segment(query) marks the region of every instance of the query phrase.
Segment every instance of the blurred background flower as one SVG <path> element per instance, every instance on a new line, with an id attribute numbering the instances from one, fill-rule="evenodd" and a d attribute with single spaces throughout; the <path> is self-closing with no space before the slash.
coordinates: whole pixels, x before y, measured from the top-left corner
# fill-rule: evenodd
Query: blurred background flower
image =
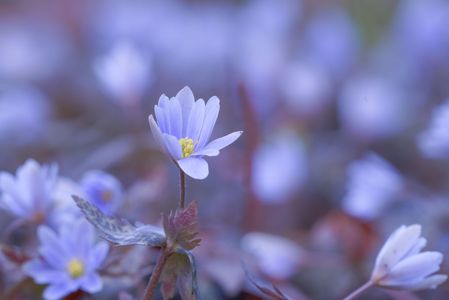
<path id="1" fill-rule="evenodd" d="M 178 173 L 157 146 L 148 127 L 148 118 L 161 94 L 173 95 L 188 85 L 199 99 L 216 95 L 220 100 L 220 117 L 212 133 L 218 137 L 237 129 L 246 133 L 217 157 L 208 161 L 211 172 L 206 181 L 187 180 L 187 200 L 198 200 L 202 246 L 194 250 L 198 261 L 199 286 L 204 299 L 256 299 L 261 296 L 246 278 L 241 265 L 242 256 L 256 279 L 272 281 L 294 299 L 334 299 L 345 296 L 368 274 L 382 239 L 401 224 L 420 223 L 432 249 L 444 253 L 449 250 L 448 189 L 449 171 L 447 127 L 449 20 L 449 6 L 445 0 L 356 0 L 334 1 L 298 0 L 203 0 L 95 1 L 91 0 L 54 2 L 46 0 L 37 2 L 3 1 L 0 5 L 0 168 L 2 179 L 0 196 L 7 200 L 0 211 L 0 295 L 39 300 L 43 291 L 24 276 L 21 265 L 37 255 L 37 225 L 16 222 L 35 209 L 14 213 L 9 204 L 51 202 L 49 226 L 56 232 L 65 221 L 74 222 L 82 217 L 70 196 L 75 193 L 97 204 L 107 213 L 157 226 L 161 224 L 160 212 L 168 213 L 178 202 Z M 101 272 L 105 285 L 97 299 L 113 299 L 121 291 L 138 298 L 156 257 L 151 249 L 128 247 L 119 250 L 112 247 Z M 408 293 L 372 289 L 365 294 L 366 299 L 415 299 Z M 449 285 L 444 282 L 438 290 L 419 292 L 416 297 L 432 300 L 446 299 Z M 41 163 L 36 174 L 23 177 L 15 173 L 30 157 Z M 58 164 L 58 175 L 41 177 L 45 165 Z M 447 273 L 449 266 L 443 259 L 440 272 Z M 54 182 L 49 191 L 41 184 Z M 257 259 L 269 255 L 264 264 Z"/>

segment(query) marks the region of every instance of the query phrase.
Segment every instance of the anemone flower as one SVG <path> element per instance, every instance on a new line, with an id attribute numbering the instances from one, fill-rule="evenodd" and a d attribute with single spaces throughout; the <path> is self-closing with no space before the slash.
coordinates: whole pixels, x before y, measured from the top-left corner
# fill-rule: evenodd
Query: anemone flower
<path id="1" fill-rule="evenodd" d="M 38 229 L 38 235 L 40 243 L 39 251 L 40 257 L 31 260 L 24 264 L 23 268 L 26 274 L 32 277 L 37 284 L 49 284 L 44 291 L 43 297 L 47 300 L 60 299 L 78 290 L 82 290 L 89 293 L 95 293 L 102 289 L 102 281 L 98 273 L 98 269 L 105 259 L 108 252 L 109 248 L 106 242 L 100 242 L 95 244 L 95 233 L 92 226 L 86 220 L 80 220 L 74 224 L 70 223 L 60 227 L 59 232 L 55 232 L 45 225 L 41 225 Z"/>
<path id="2" fill-rule="evenodd" d="M 370 280 L 375 284 L 382 287 L 397 289 L 414 290 L 419 290 L 435 288 L 447 279 L 447 275 L 439 274 L 435 274 L 440 268 L 443 258 L 442 252 L 430 251 L 420 252 L 425 247 L 427 242 L 425 238 L 421 237 L 421 226 L 416 224 L 409 226 L 401 226 L 390 236 L 380 251 L 376 260 L 375 266 Z"/>
<path id="3" fill-rule="evenodd" d="M 150 128 L 156 141 L 163 150 L 177 165 L 185 174 L 195 179 L 205 179 L 209 173 L 208 165 L 203 156 L 217 156 L 221 149 L 229 145 L 239 138 L 243 131 L 237 131 L 209 142 L 210 137 L 217 119 L 220 107 L 219 100 L 216 96 L 210 98 L 207 103 L 202 99 L 195 100 L 193 93 L 189 87 L 184 87 L 174 98 L 169 98 L 165 95 L 161 96 L 157 105 L 155 105 L 155 114 L 157 122 L 152 114 L 149 117 Z"/>

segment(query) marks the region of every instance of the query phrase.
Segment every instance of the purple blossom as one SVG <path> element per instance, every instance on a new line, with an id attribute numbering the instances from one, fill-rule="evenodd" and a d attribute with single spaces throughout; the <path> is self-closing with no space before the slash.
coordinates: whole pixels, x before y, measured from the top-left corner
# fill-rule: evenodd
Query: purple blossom
<path id="1" fill-rule="evenodd" d="M 381 157 L 374 153 L 369 153 L 361 159 L 350 164 L 347 171 L 348 175 L 347 192 L 343 199 L 343 209 L 350 214 L 363 219 L 370 220 L 379 217 L 387 206 L 392 202 L 404 186 L 404 180 L 400 173 L 388 162 Z"/>
<path id="2" fill-rule="evenodd" d="M 426 157 L 431 158 L 449 158 L 449 134 L 448 130 L 449 122 L 449 100 L 440 106 L 435 109 L 432 116 L 432 119 L 429 126 L 419 137 L 417 141 L 419 147 L 421 151 Z"/>
<path id="3" fill-rule="evenodd" d="M 118 101 L 125 103 L 129 101 L 134 101 L 139 100 L 144 90 L 151 80 L 150 71 L 152 64 L 151 60 L 142 53 L 132 44 L 123 41 L 116 44 L 109 53 L 95 62 L 94 67 L 96 74 L 108 92 Z"/>
<path id="4" fill-rule="evenodd" d="M 44 299 L 60 299 L 67 295 L 80 289 L 89 293 L 94 293 L 100 291 L 103 285 L 102 281 L 97 271 L 105 259 L 108 252 L 109 248 L 106 242 L 100 242 L 95 245 L 95 234 L 91 225 L 86 220 L 81 220 L 73 224 L 61 226 L 59 231 L 55 232 L 42 224 L 38 230 L 38 235 L 40 243 L 39 251 L 40 257 L 32 260 L 26 263 L 23 268 L 26 274 L 32 277 L 37 284 L 48 284 L 43 295 Z"/>
<path id="5" fill-rule="evenodd" d="M 210 137 L 219 113 L 220 106 L 218 97 L 215 96 L 210 98 L 207 103 L 202 99 L 195 100 L 194 96 L 189 87 L 184 87 L 174 98 L 168 98 L 165 94 L 160 97 L 158 105 L 155 105 L 155 112 L 157 123 L 152 114 L 148 117 L 152 133 L 156 141 L 159 145 L 179 167 L 179 168 L 189 176 L 195 179 L 205 179 L 208 175 L 209 171 L 207 162 L 202 158 L 205 156 L 217 156 L 220 150 L 234 142 L 242 133 L 242 131 L 237 131 L 209 142 Z"/>
<path id="6" fill-rule="evenodd" d="M 58 177 L 58 169 L 55 164 L 42 166 L 34 160 L 30 159 L 17 169 L 15 178 L 12 174 L 4 172 L 0 172 L 0 188 L 4 194 L 0 199 L 0 207 L 14 215 L 20 218 L 28 219 L 39 222 L 47 219 L 49 211 L 53 208 L 53 204 L 52 193 Z"/>
<path id="7" fill-rule="evenodd" d="M 120 207 L 123 199 L 123 192 L 121 183 L 112 175 L 99 170 L 94 170 L 86 173 L 81 180 L 81 185 L 84 191 L 87 200 L 96 205 L 103 213 L 112 214 Z"/>

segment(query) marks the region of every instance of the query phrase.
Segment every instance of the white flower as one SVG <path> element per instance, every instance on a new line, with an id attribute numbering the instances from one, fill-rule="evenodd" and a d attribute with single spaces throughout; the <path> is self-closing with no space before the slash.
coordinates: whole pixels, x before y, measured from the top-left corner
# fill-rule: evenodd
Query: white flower
<path id="1" fill-rule="evenodd" d="M 447 279 L 447 275 L 435 274 L 439 269 L 442 262 L 443 256 L 440 252 L 420 252 L 425 246 L 427 242 L 425 238 L 421 237 L 421 226 L 416 224 L 409 226 L 401 226 L 388 238 L 378 255 L 372 275 L 370 280 L 376 285 L 388 288 L 412 290 L 422 290 L 436 287 Z"/>

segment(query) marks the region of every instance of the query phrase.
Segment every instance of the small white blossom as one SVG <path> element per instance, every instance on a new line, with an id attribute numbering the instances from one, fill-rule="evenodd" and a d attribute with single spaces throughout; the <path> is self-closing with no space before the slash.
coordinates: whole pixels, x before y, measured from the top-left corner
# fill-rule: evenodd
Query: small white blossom
<path id="1" fill-rule="evenodd" d="M 389 237 L 380 251 L 376 260 L 375 267 L 371 277 L 371 281 L 378 286 L 395 289 L 416 290 L 431 289 L 435 288 L 447 279 L 447 275 L 439 274 L 435 274 L 440 268 L 444 256 L 440 252 L 420 251 L 425 247 L 427 242 L 425 238 L 421 237 L 421 226 L 416 224 L 409 226 L 401 226 Z"/>

